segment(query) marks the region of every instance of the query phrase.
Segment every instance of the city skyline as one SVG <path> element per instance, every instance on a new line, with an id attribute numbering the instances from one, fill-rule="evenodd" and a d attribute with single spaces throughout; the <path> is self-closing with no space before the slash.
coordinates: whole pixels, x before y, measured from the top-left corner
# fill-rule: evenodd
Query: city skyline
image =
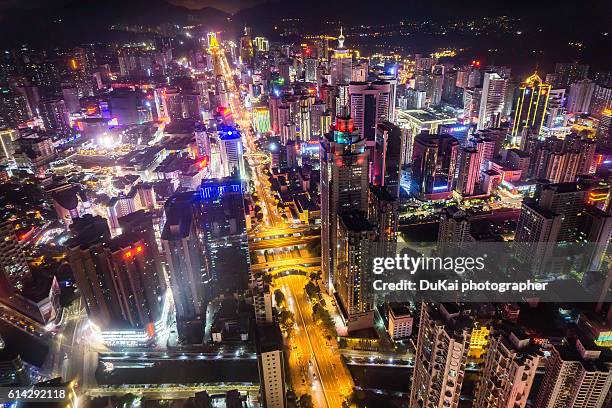
<path id="1" fill-rule="evenodd" d="M 424 408 L 608 408 L 612 402 L 612 65 L 609 59 L 609 14 L 583 4 L 521 1 L 496 5 L 486 1 L 421 3 L 287 2 L 193 0 L 108 2 L 0 2 L 1 30 L 10 34 L 0 48 L 0 403 L 10 406 L 173 408 Z"/>

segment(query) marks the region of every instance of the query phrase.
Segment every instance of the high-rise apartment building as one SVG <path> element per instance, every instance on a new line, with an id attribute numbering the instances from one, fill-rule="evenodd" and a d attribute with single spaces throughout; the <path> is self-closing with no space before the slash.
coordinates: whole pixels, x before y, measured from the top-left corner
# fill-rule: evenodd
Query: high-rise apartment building
<path id="1" fill-rule="evenodd" d="M 453 303 L 428 304 L 422 303 L 421 308 L 420 323 L 414 367 L 414 371 L 409 404 L 409 408 L 434 407 L 445 407 L 454 408 L 458 407 L 464 378 L 473 324 L 473 319 L 468 311 L 461 306 Z"/>
<path id="2" fill-rule="evenodd" d="M 70 133 L 71 127 L 70 128 L 69 112 L 63 99 L 42 99 L 39 104 L 39 108 L 42 119 L 46 129 L 51 131 L 55 131 L 64 134 Z"/>
<path id="3" fill-rule="evenodd" d="M 23 280 L 32 275 L 25 257 L 25 254 L 16 234 L 14 224 L 11 220 L 0 221 L 0 289 L 5 295 L 13 290 L 13 288 L 20 288 Z"/>
<path id="4" fill-rule="evenodd" d="M 537 346 L 530 345 L 530 338 L 519 330 L 495 330 L 489 337 L 486 355 L 481 377 L 476 386 L 474 407 L 483 408 L 522 408 L 526 406 L 541 358 Z"/>
<path id="5" fill-rule="evenodd" d="M 582 79 L 570 85 L 566 108 L 569 113 L 589 112 L 592 98 L 595 87 L 595 83 L 587 79 Z"/>
<path id="6" fill-rule="evenodd" d="M 373 323 L 373 294 L 371 289 L 371 261 L 375 255 L 376 227 L 369 222 L 364 211 L 355 210 L 342 212 L 338 217 L 337 244 L 334 278 L 335 286 L 338 296 L 343 306 L 341 310 L 345 312 L 349 331 L 372 327 Z"/>
<path id="7" fill-rule="evenodd" d="M 265 325 L 256 327 L 256 340 L 259 375 L 261 386 L 262 402 L 264 408 L 285 408 L 287 405 L 285 383 L 285 360 L 283 354 L 283 340 L 281 332 L 277 325 Z"/>
<path id="8" fill-rule="evenodd" d="M 575 344 L 559 346 L 555 346 L 546 366 L 546 371 L 535 402 L 535 408 L 605 408 L 605 402 L 612 383 L 612 365 L 601 356 L 602 351 L 591 343 L 576 340 Z"/>

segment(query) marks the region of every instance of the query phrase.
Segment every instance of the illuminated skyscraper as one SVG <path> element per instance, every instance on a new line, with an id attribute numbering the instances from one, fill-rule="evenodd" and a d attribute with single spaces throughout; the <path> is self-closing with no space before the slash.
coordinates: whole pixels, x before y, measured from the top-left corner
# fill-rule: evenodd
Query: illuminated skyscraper
<path id="1" fill-rule="evenodd" d="M 85 216 L 75 219 L 71 229 L 76 236 L 68 243 L 69 250 L 68 258 L 78 286 L 84 298 L 88 314 L 91 320 L 103 329 L 121 329 L 126 327 L 145 330 L 152 337 L 155 331 L 155 325 L 162 316 L 162 308 L 166 285 L 161 263 L 155 242 L 150 240 L 150 235 L 143 230 L 134 230 L 111 239 L 106 221 L 100 217 Z"/>
<path id="2" fill-rule="evenodd" d="M 205 312 L 206 305 L 203 293 L 203 281 L 204 270 L 202 245 L 197 233 L 197 220 L 194 213 L 194 205 L 195 195 L 193 191 L 173 195 L 165 204 L 165 212 L 166 220 L 161 236 L 162 244 L 167 262 L 171 287 L 175 305 L 178 331 L 182 335 L 187 335 L 193 327 L 195 332 L 202 332 L 202 317 Z"/>
<path id="3" fill-rule="evenodd" d="M 382 81 L 376 81 L 371 83 L 363 82 L 352 82 L 349 84 L 350 106 L 350 113 L 361 136 L 366 139 L 369 147 L 374 146 L 376 126 L 384 120 L 389 120 L 390 110 L 390 83 Z"/>
<path id="4" fill-rule="evenodd" d="M 337 235 L 336 268 L 334 272 L 334 280 L 337 293 L 346 314 L 346 318 L 349 331 L 373 327 L 373 298 L 371 289 L 370 272 L 371 261 L 375 255 L 375 244 L 377 235 L 376 227 L 367 220 L 365 212 L 354 210 L 339 214 Z"/>
<path id="5" fill-rule="evenodd" d="M 212 57 L 213 72 L 215 76 L 223 74 L 223 68 L 221 59 L 223 51 L 221 49 L 215 32 L 208 32 L 209 51 Z M 252 44 L 251 46 L 251 53 L 252 51 Z M 241 53 L 242 55 L 242 48 Z"/>
<path id="6" fill-rule="evenodd" d="M 530 345 L 530 338 L 523 333 L 515 330 L 507 333 L 500 330 L 491 335 L 488 346 L 481 377 L 476 385 L 475 400 L 474 406 L 485 408 L 496 408 L 500 407 L 525 408 L 541 358 L 537 350 L 537 346 Z"/>
<path id="7" fill-rule="evenodd" d="M 322 270 L 324 280 L 330 290 L 334 284 L 334 273 L 337 268 L 335 264 L 337 247 L 337 236 L 338 216 L 341 212 L 349 210 L 366 210 L 368 193 L 368 154 L 365 141 L 361 136 L 352 119 L 347 117 L 337 117 L 336 122 L 330 132 L 326 134 L 321 142 L 321 218 L 322 230 L 321 234 L 322 248 Z"/>
<path id="8" fill-rule="evenodd" d="M 475 194 L 475 188 L 480 176 L 480 164 L 479 155 L 477 149 L 472 147 L 467 147 L 462 149 L 459 161 L 459 172 L 456 186 L 456 190 L 461 194 L 465 196 L 469 196 Z"/>
<path id="9" fill-rule="evenodd" d="M 402 159 L 403 144 L 403 140 L 400 128 L 390 122 L 385 121 L 377 125 L 376 129 L 375 146 L 373 150 L 372 166 L 370 170 L 370 183 L 379 186 L 385 186 L 390 194 L 398 199 L 400 190 L 401 163 Z"/>
<path id="10" fill-rule="evenodd" d="M 459 143 L 455 138 L 449 135 L 445 135 L 427 134 L 423 133 L 418 135 L 415 140 L 413 151 L 412 180 L 412 192 L 421 199 L 433 200 L 447 198 L 452 194 L 452 191 L 458 157 Z"/>
<path id="11" fill-rule="evenodd" d="M 62 134 L 66 134 L 70 132 L 71 128 L 70 127 L 69 113 L 63 99 L 45 99 L 40 101 L 39 105 L 39 109 L 46 129 L 52 131 L 56 131 Z"/>
<path id="12" fill-rule="evenodd" d="M 341 27 L 339 38 L 338 36 L 338 47 L 331 58 L 331 85 L 347 84 L 351 81 L 352 73 L 352 55 L 348 49 L 344 47 L 345 36 L 343 35 Z"/>
<path id="13" fill-rule="evenodd" d="M 531 135 L 539 135 L 541 129 L 545 118 L 551 87 L 549 84 L 545 84 L 535 72 L 520 86 L 518 99 L 511 134 L 516 144 L 520 144 L 517 140 L 521 140 Z"/>
<path id="14" fill-rule="evenodd" d="M 318 60 L 315 58 L 306 58 L 304 63 L 305 67 L 305 81 L 308 82 L 316 83 L 318 79 Z"/>
<path id="15" fill-rule="evenodd" d="M 554 347 L 546 365 L 546 371 L 535 402 L 535 408 L 562 408 L 566 407 L 595 408 L 606 408 L 605 404 L 612 382 L 612 366 L 608 363 L 598 347 L 593 347 L 593 343 L 583 343 L 577 339 L 575 345 L 562 345 Z"/>
<path id="16" fill-rule="evenodd" d="M 201 232 L 202 241 L 204 273 L 202 277 L 204 294 L 210 297 L 214 289 L 223 293 L 238 293 L 246 289 L 249 278 L 250 263 L 242 181 L 237 178 L 228 178 L 204 180 L 198 192 L 199 194 L 195 202 L 199 228 Z"/>
<path id="17" fill-rule="evenodd" d="M 240 58 L 243 65 L 252 65 L 254 53 L 252 37 L 251 36 L 251 27 L 244 27 L 244 35 L 240 39 Z"/>
<path id="18" fill-rule="evenodd" d="M 507 79 L 503 78 L 495 72 L 486 72 L 483 79 L 482 92 L 479 108 L 477 130 L 493 127 L 498 127 L 499 125 L 504 105 L 507 83 Z"/>
<path id="19" fill-rule="evenodd" d="M 219 127 L 219 136 L 221 155 L 221 162 L 223 170 L 223 176 L 228 177 L 233 175 L 244 176 L 244 162 L 242 142 L 240 133 L 236 128 L 225 126 Z"/>
<path id="20" fill-rule="evenodd" d="M 409 404 L 409 408 L 434 407 L 443 407 L 454 408 L 458 407 L 469 349 L 473 322 L 468 311 L 453 303 L 442 303 L 434 305 L 422 303 L 421 308 L 421 314 L 413 378 Z"/>

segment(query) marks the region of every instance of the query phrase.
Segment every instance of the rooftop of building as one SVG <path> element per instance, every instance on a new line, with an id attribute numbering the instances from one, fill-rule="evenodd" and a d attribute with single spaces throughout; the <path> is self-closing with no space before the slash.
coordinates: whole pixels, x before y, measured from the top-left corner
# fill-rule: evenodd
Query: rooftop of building
<path id="1" fill-rule="evenodd" d="M 361 232 L 370 231 L 374 228 L 367 219 L 365 212 L 357 210 L 350 210 L 352 211 L 345 212 L 340 215 L 340 219 L 342 223 L 348 231 L 355 232 Z"/>

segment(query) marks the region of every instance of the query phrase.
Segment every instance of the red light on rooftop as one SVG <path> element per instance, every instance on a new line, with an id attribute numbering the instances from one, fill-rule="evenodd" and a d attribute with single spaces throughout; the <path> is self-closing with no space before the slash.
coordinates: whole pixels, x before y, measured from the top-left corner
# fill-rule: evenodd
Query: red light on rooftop
<path id="1" fill-rule="evenodd" d="M 126 260 L 131 259 L 133 255 L 131 250 L 129 250 L 125 252 L 123 256 L 124 260 Z"/>
<path id="2" fill-rule="evenodd" d="M 143 247 L 142 245 L 138 245 L 136 248 L 136 253 L 141 253 L 143 251 Z"/>

